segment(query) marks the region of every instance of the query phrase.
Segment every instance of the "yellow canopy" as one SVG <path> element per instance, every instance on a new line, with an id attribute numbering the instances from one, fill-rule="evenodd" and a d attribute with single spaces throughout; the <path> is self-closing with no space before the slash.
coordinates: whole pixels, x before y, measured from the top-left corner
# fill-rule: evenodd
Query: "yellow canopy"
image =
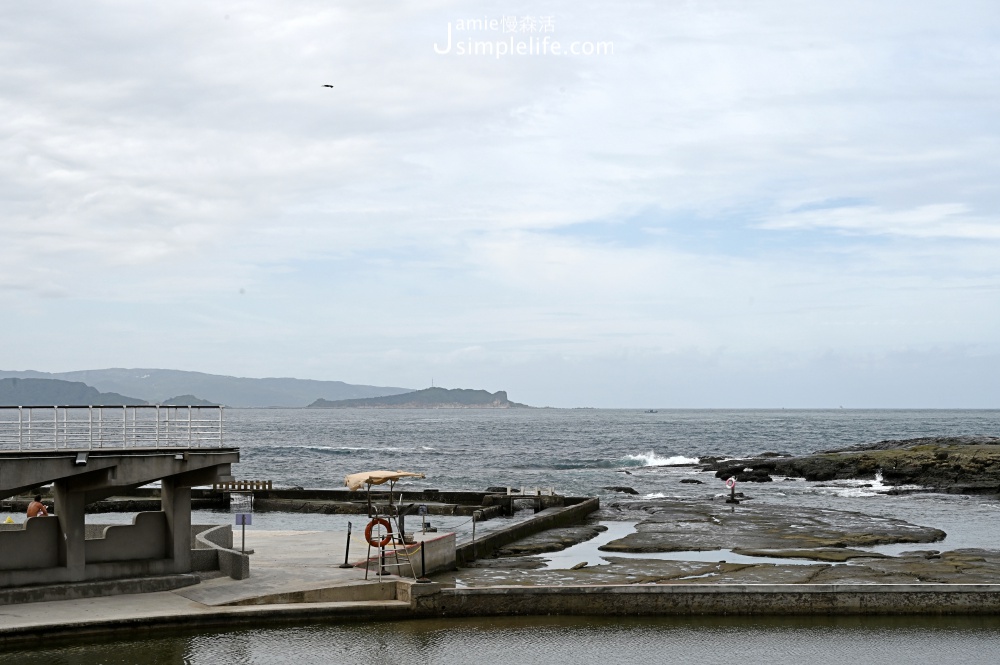
<path id="1" fill-rule="evenodd" d="M 377 485 L 407 477 L 425 478 L 424 473 L 419 473 L 400 471 L 377 470 L 377 471 L 364 472 L 347 475 L 345 478 L 345 484 L 350 490 L 355 491 L 367 484 L 372 485 Z"/>

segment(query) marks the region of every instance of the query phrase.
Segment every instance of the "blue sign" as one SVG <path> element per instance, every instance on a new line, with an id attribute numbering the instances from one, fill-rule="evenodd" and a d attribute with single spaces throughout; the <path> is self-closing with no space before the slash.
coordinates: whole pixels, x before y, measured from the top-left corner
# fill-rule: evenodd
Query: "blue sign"
<path id="1" fill-rule="evenodd" d="M 248 513 L 235 513 L 235 525 L 239 526 L 243 526 L 252 525 L 252 514 Z"/>

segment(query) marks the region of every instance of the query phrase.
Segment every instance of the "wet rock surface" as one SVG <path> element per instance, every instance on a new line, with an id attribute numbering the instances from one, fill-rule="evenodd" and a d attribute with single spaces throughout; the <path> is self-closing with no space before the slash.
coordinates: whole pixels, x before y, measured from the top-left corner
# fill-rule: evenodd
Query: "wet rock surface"
<path id="1" fill-rule="evenodd" d="M 624 486 L 603 486 L 602 489 L 610 491 L 622 493 L 632 495 L 637 495 L 640 493 L 632 487 Z"/>
<path id="2" fill-rule="evenodd" d="M 497 553 L 499 557 L 512 557 L 529 556 L 542 553 L 560 551 L 574 545 L 591 539 L 608 529 L 600 524 L 583 524 L 583 525 L 553 529 L 517 541 L 500 549 Z"/>
<path id="3" fill-rule="evenodd" d="M 941 553 L 938 559 L 928 559 L 916 552 L 893 557 L 854 558 L 848 563 L 821 563 L 801 565 L 743 564 L 723 562 L 677 561 L 607 557 L 608 564 L 590 566 L 577 570 L 527 569 L 503 567 L 464 569 L 437 577 L 438 581 L 459 583 L 468 586 L 527 585 L 666 584 L 909 584 L 932 583 L 959 584 L 993 584 L 1000 575 L 1000 552 L 983 550 L 957 550 Z"/>
<path id="4" fill-rule="evenodd" d="M 932 549 L 908 550 L 894 557 L 857 549 L 875 544 L 936 542 L 945 536 L 944 532 L 894 519 L 834 510 L 784 507 L 756 504 L 735 506 L 686 500 L 622 500 L 604 506 L 595 517 L 607 521 L 610 516 L 636 523 L 636 531 L 600 547 L 601 555 L 582 554 L 560 569 L 548 568 L 549 561 L 543 554 L 595 537 L 606 529 L 603 525 L 593 524 L 554 530 L 510 545 L 504 550 L 513 556 L 482 560 L 458 571 L 437 576 L 437 580 L 469 586 L 530 585 L 651 584 L 768 584 L 831 583 L 844 584 L 995 583 L 1000 577 L 1000 550 L 960 549 L 940 552 Z M 656 552 L 730 550 L 736 555 L 771 559 L 766 562 L 727 562 L 721 552 L 717 561 L 655 559 Z M 630 557 L 616 556 L 615 552 L 632 553 Z M 772 561 L 788 558 L 788 565 Z M 578 563 L 586 566 L 569 570 Z"/>
<path id="5" fill-rule="evenodd" d="M 799 507 L 793 511 L 781 506 L 747 503 L 736 506 L 718 503 L 686 501 L 662 501 L 623 507 L 623 512 L 641 512 L 643 516 L 634 533 L 601 546 L 601 551 L 630 553 L 730 549 L 768 549 L 773 550 L 864 547 L 882 544 L 935 542 L 946 537 L 942 530 L 915 525 L 899 520 L 842 511 Z"/>
<path id="6" fill-rule="evenodd" d="M 971 494 L 1000 493 L 1000 437 L 974 436 L 954 437 L 930 437 L 901 440 L 888 440 L 803 456 L 763 456 L 738 460 L 707 459 L 703 470 L 714 472 L 718 478 L 734 477 L 739 481 L 761 481 L 774 475 L 803 478 L 810 481 L 824 481 L 854 479 L 875 479 L 878 472 L 886 485 L 915 485 L 926 491 Z"/>
<path id="7" fill-rule="evenodd" d="M 844 548 L 791 549 L 783 550 L 761 549 L 732 548 L 733 553 L 742 555 L 773 558 L 806 559 L 829 562 L 844 562 L 859 558 L 884 558 L 885 555 L 859 550 Z"/>

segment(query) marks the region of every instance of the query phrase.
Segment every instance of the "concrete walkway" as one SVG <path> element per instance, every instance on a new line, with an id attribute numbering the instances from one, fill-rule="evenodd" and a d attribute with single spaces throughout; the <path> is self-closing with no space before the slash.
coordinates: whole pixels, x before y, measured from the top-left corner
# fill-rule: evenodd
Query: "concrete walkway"
<path id="1" fill-rule="evenodd" d="M 251 620 L 266 615 L 279 614 L 288 619 L 338 615 L 353 618 L 406 614 L 410 603 L 395 600 L 395 577 L 387 577 L 381 585 L 373 571 L 366 583 L 363 563 L 368 550 L 364 538 L 352 535 L 349 562 L 362 567 L 342 568 L 347 533 L 315 532 L 252 531 L 247 529 L 246 548 L 255 550 L 251 560 L 251 577 L 245 580 L 217 577 L 193 586 L 162 592 L 0 606 L 0 638 L 107 629 L 126 630 L 137 625 L 205 625 L 238 623 L 241 616 Z M 238 546 L 241 537 L 237 531 L 234 538 Z"/>
<path id="2" fill-rule="evenodd" d="M 205 605 L 218 606 L 251 601 L 256 598 L 307 591 L 306 590 L 364 583 L 365 568 L 339 568 L 344 562 L 346 533 L 319 531 L 247 531 L 246 548 L 254 551 L 251 557 L 251 577 L 245 580 L 233 580 L 227 577 L 220 577 L 172 592 Z M 367 542 L 352 533 L 349 563 L 362 566 L 367 552 Z M 239 547 L 241 535 L 238 531 L 234 536 L 234 546 Z"/>

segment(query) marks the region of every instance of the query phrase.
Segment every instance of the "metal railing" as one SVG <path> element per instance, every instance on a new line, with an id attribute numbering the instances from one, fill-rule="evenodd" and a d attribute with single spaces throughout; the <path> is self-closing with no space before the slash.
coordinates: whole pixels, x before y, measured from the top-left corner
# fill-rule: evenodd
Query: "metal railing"
<path id="1" fill-rule="evenodd" d="M 0 406 L 0 450 L 47 450 L 60 449 L 87 450 L 109 448 L 219 447 L 223 446 L 223 406 L 173 406 L 143 405 L 139 406 Z"/>

